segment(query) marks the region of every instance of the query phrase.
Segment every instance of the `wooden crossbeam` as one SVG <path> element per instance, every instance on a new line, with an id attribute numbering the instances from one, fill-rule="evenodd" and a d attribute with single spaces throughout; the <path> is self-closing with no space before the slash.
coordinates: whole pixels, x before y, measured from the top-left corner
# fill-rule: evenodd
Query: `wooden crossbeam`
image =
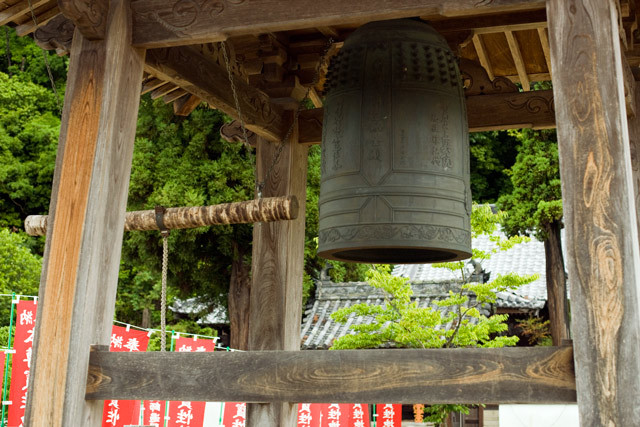
<path id="1" fill-rule="evenodd" d="M 467 0 L 396 0 L 392 2 L 380 0 L 327 0 L 320 2 L 316 0 L 297 0 L 293 2 L 275 2 L 271 0 L 259 0 L 226 2 L 184 3 L 177 7 L 179 0 L 133 0 L 131 4 L 133 15 L 133 45 L 151 48 L 191 44 L 223 40 L 227 37 L 308 28 L 317 28 L 359 22 L 418 16 L 429 18 L 459 17 L 510 12 L 545 10 L 545 0 L 497 0 L 489 1 Z"/>
<path id="2" fill-rule="evenodd" d="M 147 51 L 145 70 L 150 74 L 162 80 L 170 82 L 207 102 L 218 109 L 237 119 L 239 115 L 229 81 L 227 71 L 208 56 L 191 47 L 175 47 L 163 49 L 155 49 Z M 247 128 L 272 141 L 280 141 L 285 135 L 289 126 L 281 107 L 272 103 L 267 95 L 261 91 L 237 79 L 234 82 L 240 105 L 240 110 Z"/>
<path id="3" fill-rule="evenodd" d="M 555 116 L 553 90 L 542 90 L 540 91 L 499 93 L 495 94 L 470 96 L 466 98 L 469 132 L 523 128 L 544 129 L 555 127 Z M 300 127 L 300 143 L 308 145 L 320 144 L 322 139 L 323 108 L 302 111 L 299 117 Z"/>
<path id="4" fill-rule="evenodd" d="M 405 403 L 425 402 L 438 403 L 575 403 L 576 397 L 572 346 L 560 347 L 507 348 L 497 349 L 431 349 L 423 350 L 401 349 L 330 351 L 277 351 L 193 353 L 131 353 L 109 352 L 105 346 L 91 352 L 86 399 L 144 399 L 202 401 L 282 402 Z"/>

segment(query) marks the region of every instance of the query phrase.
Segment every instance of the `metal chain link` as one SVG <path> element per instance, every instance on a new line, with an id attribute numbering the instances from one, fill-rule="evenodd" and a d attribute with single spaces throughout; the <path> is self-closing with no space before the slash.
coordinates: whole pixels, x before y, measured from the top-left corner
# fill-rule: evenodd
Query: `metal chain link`
<path id="1" fill-rule="evenodd" d="M 314 77 L 310 86 L 308 87 L 304 97 L 299 103 L 295 113 L 294 118 L 283 139 L 281 140 L 270 165 L 265 172 L 263 180 L 259 182 L 256 174 L 256 190 L 258 198 L 262 198 L 262 192 L 274 169 L 280 158 L 286 144 L 289 140 L 292 134 L 299 117 L 300 113 L 304 108 L 304 102 L 308 99 L 312 89 L 315 87 L 319 80 L 320 72 L 326 61 L 327 55 L 334 41 L 332 38 L 329 38 L 324 51 L 316 67 Z M 244 142 L 246 146 L 250 146 L 247 135 L 245 123 L 242 116 L 240 105 L 229 61 L 226 50 L 226 42 L 222 40 L 221 44 L 224 58 L 234 99 L 235 105 L 237 110 L 243 133 Z"/>
<path id="2" fill-rule="evenodd" d="M 162 274 L 161 297 L 161 350 L 162 352 L 166 351 L 166 316 L 167 304 L 166 302 L 167 292 L 168 258 L 168 237 L 169 233 L 166 231 L 161 232 L 163 240 Z"/>

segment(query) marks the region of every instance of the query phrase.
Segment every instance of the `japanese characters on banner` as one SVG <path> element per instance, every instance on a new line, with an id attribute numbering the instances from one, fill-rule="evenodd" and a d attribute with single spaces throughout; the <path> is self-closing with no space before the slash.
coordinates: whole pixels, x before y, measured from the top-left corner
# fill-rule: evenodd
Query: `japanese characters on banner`
<path id="1" fill-rule="evenodd" d="M 297 427 L 370 427 L 369 414 L 369 409 L 367 404 L 298 404 L 298 412 Z"/>
<path id="2" fill-rule="evenodd" d="M 400 404 L 376 404 L 377 422 L 377 427 L 400 427 L 401 425 L 402 413 Z"/>
<path id="3" fill-rule="evenodd" d="M 153 401 L 144 401 L 143 423 L 145 426 L 164 427 L 165 411 L 165 401 L 151 400 Z"/>
<path id="4" fill-rule="evenodd" d="M 137 425 L 139 421 L 140 404 L 138 400 L 108 400 L 104 402 L 102 427 L 122 427 L 128 425 Z M 117 352 L 142 352 L 146 351 L 149 340 L 149 334 L 147 331 L 128 328 L 113 325 L 112 330 L 110 351 Z"/>
<path id="5" fill-rule="evenodd" d="M 11 381 L 9 399 L 12 403 L 9 407 L 7 425 L 11 427 L 22 427 L 24 419 L 26 405 L 28 382 L 30 370 L 35 322 L 37 309 L 37 305 L 36 301 L 19 300 L 17 304 L 17 315 L 15 333 L 15 341 L 14 348 L 15 352 L 12 357 Z"/>
<path id="6" fill-rule="evenodd" d="M 223 425 L 225 427 L 245 427 L 246 419 L 246 403 L 228 402 L 224 404 Z"/>
<path id="7" fill-rule="evenodd" d="M 169 402 L 168 427 L 203 427 L 206 402 L 195 402 L 174 401 Z M 187 337 L 178 337 L 175 341 L 175 351 L 180 352 L 210 352 L 215 350 L 215 340 L 203 339 L 199 339 L 195 336 L 191 338 Z"/>

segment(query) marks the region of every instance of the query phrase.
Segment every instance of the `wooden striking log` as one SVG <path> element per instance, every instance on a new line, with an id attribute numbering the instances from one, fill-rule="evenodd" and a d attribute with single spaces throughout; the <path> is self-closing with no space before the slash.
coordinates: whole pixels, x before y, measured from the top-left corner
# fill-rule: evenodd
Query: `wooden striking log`
<path id="1" fill-rule="evenodd" d="M 107 348 L 91 352 L 86 399 L 147 399 L 197 401 L 288 402 L 340 402 L 369 403 L 390 402 L 411 404 L 417 402 L 444 403 L 465 403 L 474 402 L 490 404 L 519 403 L 575 403 L 576 397 L 572 347 L 550 347 L 481 349 L 428 349 L 424 350 L 402 349 L 329 351 L 276 351 L 193 353 L 131 353 L 109 352 Z"/>
<path id="2" fill-rule="evenodd" d="M 265 198 L 247 201 L 199 207 L 190 207 L 168 208 L 164 214 L 163 220 L 167 229 L 179 229 L 192 228 L 215 225 L 266 222 L 285 220 L 289 220 L 297 218 L 299 206 L 295 196 Z M 159 230 L 154 210 L 126 212 L 124 231 L 140 231 Z M 25 218 L 25 230 L 29 235 L 36 236 L 46 235 L 48 223 L 48 215 L 35 215 Z"/>

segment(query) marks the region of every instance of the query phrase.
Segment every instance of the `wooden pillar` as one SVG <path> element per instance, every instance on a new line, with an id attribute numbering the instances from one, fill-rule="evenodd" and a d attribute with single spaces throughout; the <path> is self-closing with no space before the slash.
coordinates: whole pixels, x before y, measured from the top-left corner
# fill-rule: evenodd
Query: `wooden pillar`
<path id="1" fill-rule="evenodd" d="M 630 145 L 633 183 L 634 197 L 634 201 L 636 209 L 636 219 L 638 228 L 640 231 L 640 111 L 636 111 L 634 115 L 628 115 L 628 124 Z M 633 91 L 634 101 L 636 106 L 640 107 L 640 85 L 636 85 Z"/>
<path id="2" fill-rule="evenodd" d="M 620 426 L 637 424 L 640 405 L 640 383 L 639 296 L 640 262 L 629 143 L 624 94 L 617 7 L 614 0 L 548 0 L 547 7 L 555 95 L 564 209 L 567 234 L 567 262 L 571 292 L 572 333 L 575 351 L 576 381 L 581 424 L 585 426 Z"/>
<path id="3" fill-rule="evenodd" d="M 107 22 L 107 32 L 104 40 L 88 41 L 77 29 L 73 39 L 50 209 L 51 220 L 48 233 L 39 296 L 38 311 L 25 422 L 26 426 L 101 426 L 102 401 L 84 401 L 90 346 L 94 344 L 109 345 L 113 318 L 125 212 L 144 60 L 144 50 L 130 48 L 129 1 L 112 0 Z"/>
<path id="4" fill-rule="evenodd" d="M 268 223 L 258 223 L 254 225 L 252 266 L 251 307 L 249 327 L 249 350 L 300 350 L 300 328 L 302 308 L 302 278 L 304 255 L 305 212 L 307 161 L 308 148 L 298 143 L 297 125 L 291 138 L 284 146 L 279 158 L 274 165 L 274 158 L 277 154 L 278 146 L 259 137 L 257 148 L 257 161 L 258 181 L 262 181 L 271 168 L 262 196 L 295 195 L 298 199 L 300 206 L 297 220 Z M 247 412 L 247 427 L 296 427 L 297 404 L 280 403 L 278 404 L 249 404 Z"/>

